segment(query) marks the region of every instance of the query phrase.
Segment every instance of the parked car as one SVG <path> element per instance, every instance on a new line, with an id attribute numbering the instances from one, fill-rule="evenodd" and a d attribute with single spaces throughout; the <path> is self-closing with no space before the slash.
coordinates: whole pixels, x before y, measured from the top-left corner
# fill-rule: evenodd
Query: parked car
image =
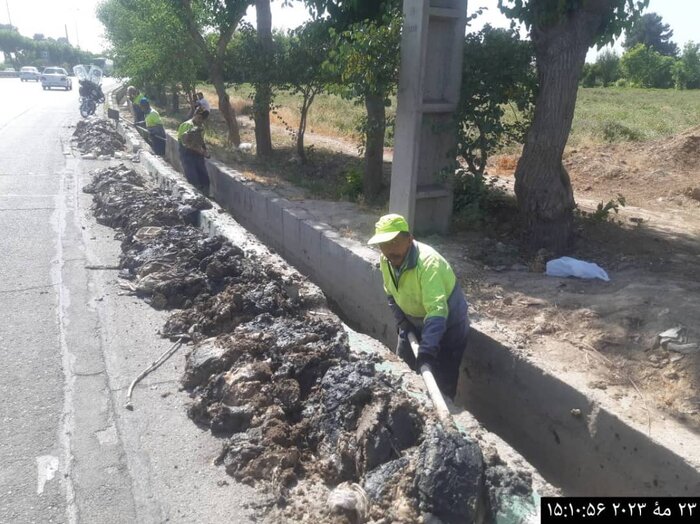
<path id="1" fill-rule="evenodd" d="M 7 67 L 0 71 L 0 77 L 16 77 L 18 76 L 18 72 L 12 67 Z"/>
<path id="2" fill-rule="evenodd" d="M 67 90 L 72 90 L 72 81 L 65 69 L 58 67 L 46 67 L 42 73 L 40 78 L 43 90 L 51 89 L 53 87 L 61 87 Z"/>
<path id="3" fill-rule="evenodd" d="M 21 81 L 27 81 L 31 80 L 39 83 L 41 75 L 36 67 L 26 66 L 21 68 L 19 73 L 19 77 Z"/>

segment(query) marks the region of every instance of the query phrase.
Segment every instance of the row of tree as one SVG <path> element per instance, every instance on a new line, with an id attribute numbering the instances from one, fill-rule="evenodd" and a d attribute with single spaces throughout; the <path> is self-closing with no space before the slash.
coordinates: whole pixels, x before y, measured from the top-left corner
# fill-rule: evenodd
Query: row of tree
<path id="1" fill-rule="evenodd" d="M 640 43 L 627 51 L 621 57 L 613 51 L 605 51 L 598 56 L 596 62 L 591 64 L 585 64 L 580 83 L 585 87 L 601 86 L 606 87 L 611 85 L 650 88 L 657 88 L 696 89 L 700 88 L 700 44 L 688 41 L 679 57 L 668 56 L 660 53 L 653 48 Z"/>
<path id="2" fill-rule="evenodd" d="M 581 78 L 582 85 L 586 87 L 616 85 L 641 87 L 689 89 L 700 89 L 700 45 L 693 42 L 687 42 L 680 53 L 677 45 L 670 40 L 674 34 L 669 25 L 664 23 L 661 17 L 655 13 L 647 13 L 636 20 L 626 31 L 623 46 L 626 50 L 622 57 L 613 51 L 605 51 L 598 56 L 594 64 L 585 64 Z"/>
<path id="3" fill-rule="evenodd" d="M 303 157 L 303 137 L 307 112 L 315 96 L 322 91 L 336 93 L 366 107 L 363 126 L 365 159 L 363 191 L 368 201 L 378 194 L 382 183 L 382 154 L 386 124 L 386 107 L 396 89 L 401 28 L 400 0 L 302 0 L 312 14 L 311 22 L 284 36 L 271 31 L 270 0 L 108 0 L 99 7 L 98 16 L 105 26 L 119 72 L 157 94 L 189 88 L 205 77 L 216 89 L 220 110 L 228 125 L 230 142 L 237 146 L 240 141 L 236 119 L 226 89 L 233 82 L 249 82 L 255 87 L 254 112 L 258 156 L 267 156 L 271 151 L 269 113 L 275 89 L 288 89 L 301 94 L 301 120 L 297 130 L 298 150 Z M 565 251 L 572 241 L 574 200 L 568 175 L 562 164 L 562 154 L 571 128 L 578 84 L 588 49 L 594 45 L 603 45 L 620 35 L 628 22 L 638 16 L 649 0 L 561 0 L 554 2 L 535 0 L 499 0 L 500 11 L 528 28 L 531 42 L 521 42 L 513 31 L 488 29 L 466 37 L 464 82 L 455 129 L 459 142 L 455 157 L 461 154 L 475 173 L 483 170 L 486 152 L 508 139 L 522 140 L 525 146 L 516 170 L 516 194 L 526 227 L 528 246 L 534 249 L 545 247 L 557 253 Z M 240 23 L 249 6 L 256 6 L 257 26 L 253 28 Z M 504 112 L 512 107 L 522 120 L 504 119 Z"/>
<path id="4" fill-rule="evenodd" d="M 33 38 L 27 37 L 20 34 L 16 27 L 8 25 L 0 25 L 0 50 L 4 55 L 5 64 L 18 70 L 24 66 L 34 66 L 39 68 L 50 65 L 63 67 L 70 70 L 74 65 L 82 63 L 90 63 L 94 57 L 92 53 L 73 47 L 66 38 L 52 39 L 36 33 Z"/>

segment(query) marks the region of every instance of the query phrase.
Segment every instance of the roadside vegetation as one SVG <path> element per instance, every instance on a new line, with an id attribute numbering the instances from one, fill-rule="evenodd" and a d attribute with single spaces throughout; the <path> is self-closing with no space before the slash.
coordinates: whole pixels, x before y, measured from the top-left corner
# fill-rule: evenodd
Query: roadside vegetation
<path id="1" fill-rule="evenodd" d="M 216 110 L 209 122 L 208 139 L 217 155 L 252 177 L 271 182 L 287 180 L 318 196 L 350 199 L 380 208 L 388 201 L 391 166 L 384 161 L 385 148 L 393 147 L 401 24 L 400 1 L 301 0 L 313 16 L 307 24 L 286 33 L 271 31 L 268 0 L 185 1 L 147 0 L 129 7 L 121 0 L 105 0 L 97 14 L 106 27 L 118 71 L 138 85 L 166 112 L 166 123 L 173 126 L 186 117 L 190 98 L 196 90 L 203 90 Z M 641 14 L 647 2 L 602 2 L 592 18 L 583 16 L 580 1 L 567 0 L 536 9 L 533 2 L 505 0 L 498 5 L 507 16 L 533 30 L 525 41 L 513 30 L 486 28 L 465 36 L 464 75 L 454 130 L 454 164 L 434 175 L 454 178 L 456 219 L 479 226 L 491 220 L 494 199 L 484 176 L 490 157 L 503 152 L 521 154 L 515 170 L 515 200 L 508 203 L 508 214 L 521 230 L 524 248 L 532 253 L 543 247 L 556 254 L 569 250 L 574 237 L 576 204 L 562 158 L 565 150 L 589 145 L 643 141 L 675 134 L 699 121 L 700 47 L 690 41 L 681 50 L 670 40 L 672 32 L 655 13 Z M 592 45 L 605 45 L 625 32 L 625 54 L 601 53 L 596 63 L 583 65 L 582 57 Z M 243 12 L 254 4 L 258 12 L 256 28 L 241 22 Z M 572 56 L 552 64 L 548 46 L 558 46 Z M 152 40 L 165 25 L 178 38 Z M 172 57 L 181 57 L 177 67 L 162 67 Z M 256 145 L 252 152 L 237 147 L 246 141 Z M 570 36 L 578 30 L 583 37 L 574 43 Z"/>
<path id="2" fill-rule="evenodd" d="M 69 72 L 76 64 L 91 64 L 97 56 L 93 54 L 75 47 L 64 37 L 56 39 L 38 33 L 30 37 L 20 34 L 16 27 L 8 24 L 0 24 L 0 57 L 4 57 L 4 62 L 0 62 L 0 69 L 13 68 L 18 71 L 23 66 L 33 66 L 41 69 L 47 66 L 56 66 L 66 68 Z"/>

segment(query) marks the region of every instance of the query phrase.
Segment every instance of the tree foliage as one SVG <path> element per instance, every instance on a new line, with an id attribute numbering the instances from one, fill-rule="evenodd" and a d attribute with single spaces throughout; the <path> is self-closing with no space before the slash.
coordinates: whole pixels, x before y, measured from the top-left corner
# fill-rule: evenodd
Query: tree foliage
<path id="1" fill-rule="evenodd" d="M 18 32 L 14 26 L 0 25 L 0 49 L 4 54 L 7 62 L 17 69 L 26 65 L 31 65 L 39 67 L 50 65 L 60 66 L 69 69 L 80 63 L 90 63 L 94 57 L 92 53 L 75 48 L 67 42 L 61 41 L 51 38 L 46 38 L 39 40 L 24 36 Z"/>
<path id="2" fill-rule="evenodd" d="M 326 73 L 338 79 L 337 83 L 330 85 L 328 90 L 348 99 L 353 99 L 360 103 L 364 103 L 366 110 L 366 118 L 361 124 L 365 157 L 365 169 L 363 181 L 363 190 L 365 198 L 369 201 L 377 200 L 383 184 L 383 150 L 386 125 L 386 107 L 390 105 L 390 96 L 395 93 L 398 81 L 399 51 L 402 20 L 399 11 L 393 10 L 383 14 L 379 19 L 368 19 L 350 24 L 343 32 L 331 27 L 330 32 L 332 43 L 328 59 L 324 65 Z"/>
<path id="3" fill-rule="evenodd" d="M 677 89 L 696 89 L 700 88 L 700 45 L 691 41 L 686 44 L 680 57 L 673 66 L 673 74 L 674 84 Z"/>
<path id="4" fill-rule="evenodd" d="M 400 14 L 395 11 L 384 14 L 379 20 L 365 20 L 351 24 L 345 31 L 338 31 L 331 27 L 329 31 L 332 43 L 328 58 L 324 65 L 327 73 L 339 80 L 332 87 L 332 91 L 347 99 L 361 100 L 368 94 L 382 96 L 389 105 L 388 97 L 395 92 L 398 80 L 398 74 L 401 19 Z"/>
<path id="5" fill-rule="evenodd" d="M 197 52 L 207 65 L 209 77 L 216 90 L 218 96 L 219 108 L 228 126 L 228 140 L 235 146 L 240 145 L 240 134 L 235 112 L 230 103 L 230 99 L 226 91 L 224 72 L 228 46 L 248 7 L 254 4 L 254 0 L 176 0 L 172 2 L 176 13 L 187 30 L 194 43 L 193 52 Z"/>
<path id="6" fill-rule="evenodd" d="M 665 56 L 653 49 L 642 44 L 637 44 L 623 55 L 621 59 L 621 68 L 626 79 L 635 87 L 654 88 L 669 88 L 672 84 L 672 72 L 675 60 L 671 56 Z"/>
<path id="7" fill-rule="evenodd" d="M 465 39 L 460 100 L 455 117 L 458 123 L 458 139 L 457 152 L 466 162 L 471 173 L 483 174 L 489 153 L 513 143 L 521 143 L 531 122 L 536 89 L 536 80 L 532 45 L 528 42 L 521 40 L 515 30 L 495 29 L 488 25 L 480 32 L 468 34 Z"/>
<path id="8" fill-rule="evenodd" d="M 198 54 L 193 52 L 193 43 L 180 19 L 176 15 L 169 0 L 141 0 L 137 2 L 127 2 L 123 0 L 107 0 L 98 7 L 97 16 L 105 28 L 105 34 L 111 46 L 115 64 L 115 71 L 122 76 L 129 77 L 133 83 L 153 91 L 148 94 L 153 97 L 167 86 L 181 84 L 186 91 L 190 90 L 194 85 L 203 65 Z"/>
<path id="9" fill-rule="evenodd" d="M 599 85 L 605 87 L 612 85 L 621 77 L 620 57 L 614 50 L 606 49 L 598 55 L 595 63 L 586 63 L 583 68 L 581 78 L 581 84 L 585 87 L 593 87 Z"/>
<path id="10" fill-rule="evenodd" d="M 384 17 L 386 13 L 393 10 L 400 9 L 402 3 L 398 0 L 304 0 L 309 9 L 314 19 L 321 19 L 326 18 L 338 30 L 343 30 L 353 24 L 367 20 L 373 20 L 377 21 Z"/>
<path id="11" fill-rule="evenodd" d="M 678 55 L 678 46 L 670 40 L 673 35 L 673 31 L 668 24 L 663 24 L 662 17 L 655 13 L 651 12 L 643 15 L 634 21 L 625 31 L 625 40 L 622 47 L 629 50 L 640 44 L 653 49 L 662 55 L 674 57 Z"/>
<path id="12" fill-rule="evenodd" d="M 498 0 L 499 9 L 508 17 L 522 22 L 532 33 L 533 29 L 538 32 L 546 31 L 554 27 L 567 17 L 583 12 L 599 12 L 603 15 L 590 45 L 596 45 L 600 47 L 610 43 L 626 29 L 631 21 L 637 19 L 650 0 L 591 0 L 587 2 L 580 0 Z"/>
<path id="13" fill-rule="evenodd" d="M 309 110 L 316 96 L 325 90 L 326 86 L 333 83 L 332 74 L 323 66 L 328 58 L 331 42 L 327 21 L 321 20 L 314 20 L 289 33 L 279 69 L 280 74 L 279 83 L 282 88 L 290 92 L 301 96 L 301 103 L 299 107 L 300 119 L 296 134 L 296 145 L 297 153 L 302 161 L 306 163 L 306 154 L 304 146 L 304 140 Z"/>

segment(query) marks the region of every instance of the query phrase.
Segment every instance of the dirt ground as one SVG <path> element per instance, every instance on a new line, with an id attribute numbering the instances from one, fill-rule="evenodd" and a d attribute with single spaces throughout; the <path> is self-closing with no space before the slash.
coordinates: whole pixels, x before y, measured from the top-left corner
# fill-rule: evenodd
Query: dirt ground
<path id="1" fill-rule="evenodd" d="M 468 290 L 475 314 L 500 323 L 518 348 L 555 369 L 566 371 L 577 370 L 586 374 L 589 388 L 597 389 L 616 403 L 619 413 L 641 423 L 653 436 L 655 422 L 670 416 L 697 432 L 700 427 L 700 355 L 700 144 L 700 126 L 667 139 L 642 143 L 625 143 L 567 151 L 564 161 L 572 181 L 579 208 L 592 212 L 600 201 L 604 203 L 623 195 L 627 205 L 608 222 L 580 221 L 575 257 L 598 263 L 610 274 L 610 282 L 552 278 L 539 273 L 542 268 L 517 258 L 517 250 L 510 239 L 463 238 L 444 246 L 445 253 L 456 263 Z M 494 157 L 488 171 L 511 188 L 517 156 Z M 682 326 L 676 341 L 659 340 L 659 333 Z"/>
<path id="2" fill-rule="evenodd" d="M 563 161 L 571 177 L 579 210 L 593 212 L 598 204 L 624 197 L 626 205 L 603 221 L 579 219 L 575 257 L 600 264 L 610 275 L 610 282 L 554 278 L 543 275 L 545 261 L 521 259 L 516 241 L 506 227 L 503 233 L 462 232 L 446 237 L 425 239 L 442 251 L 455 267 L 468 294 L 473 319 L 490 324 L 492 333 L 556 373 L 578 372 L 586 377 L 585 386 L 609 400 L 619 415 L 633 421 L 654 435 L 655 425 L 670 417 L 695 431 L 700 430 L 700 324 L 700 128 L 693 128 L 670 138 L 649 142 L 630 142 L 567 150 Z M 491 158 L 487 172 L 511 195 L 517 155 L 502 155 Z M 362 240 L 369 235 L 367 213 L 381 214 L 382 209 L 365 208 L 357 213 L 356 227 L 344 221 L 342 234 Z M 306 197 L 275 176 L 266 183 L 301 200 Z M 658 334 L 682 326 L 676 341 L 659 340 Z M 333 145 L 309 135 L 306 140 L 320 149 Z M 337 149 L 347 155 L 348 147 Z"/>

